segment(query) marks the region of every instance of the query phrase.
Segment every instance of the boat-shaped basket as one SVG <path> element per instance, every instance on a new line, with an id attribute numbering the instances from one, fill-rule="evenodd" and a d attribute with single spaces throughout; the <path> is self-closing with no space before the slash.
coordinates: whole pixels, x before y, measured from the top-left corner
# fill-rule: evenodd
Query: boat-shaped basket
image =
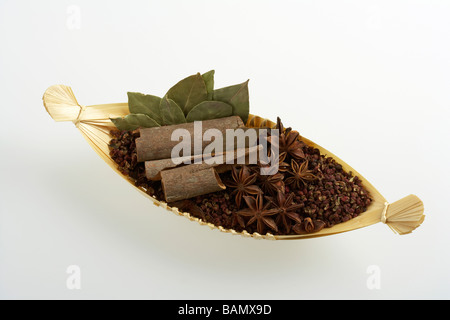
<path id="1" fill-rule="evenodd" d="M 110 130 L 115 128 L 110 118 L 126 116 L 129 112 L 128 103 L 119 103 L 85 106 L 79 104 L 70 87 L 63 85 L 54 85 L 47 89 L 43 97 L 44 106 L 52 118 L 56 121 L 70 121 L 74 123 L 89 144 L 106 163 L 119 175 L 127 181 L 136 189 L 151 200 L 155 205 L 196 222 L 202 225 L 206 225 L 213 229 L 217 229 L 223 232 L 261 239 L 279 240 L 302 239 L 333 235 L 365 227 L 381 222 L 386 224 L 396 233 L 401 235 L 410 233 L 424 221 L 424 207 L 422 202 L 416 195 L 410 195 L 395 202 L 390 203 L 379 193 L 376 188 L 353 168 L 329 151 L 304 137 L 300 137 L 306 144 L 319 149 L 321 153 L 333 158 L 342 165 L 345 171 L 351 171 L 361 179 L 364 186 L 371 194 L 373 201 L 366 211 L 355 218 L 311 234 L 293 235 L 274 235 L 269 233 L 262 235 L 257 233 L 239 232 L 211 224 L 193 216 L 186 212 L 182 212 L 175 207 L 171 207 L 164 202 L 160 201 L 146 193 L 146 190 L 141 187 L 136 187 L 133 180 L 118 171 L 117 164 L 110 158 L 108 145 L 111 139 Z M 275 122 L 250 114 L 247 123 L 247 127 L 275 127 Z"/>

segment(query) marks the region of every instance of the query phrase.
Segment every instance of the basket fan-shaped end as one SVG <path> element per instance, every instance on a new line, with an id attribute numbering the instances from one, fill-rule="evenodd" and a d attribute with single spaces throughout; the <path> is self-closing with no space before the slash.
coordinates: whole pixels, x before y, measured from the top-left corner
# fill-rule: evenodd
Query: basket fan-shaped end
<path id="1" fill-rule="evenodd" d="M 53 85 L 46 90 L 43 96 L 43 102 L 45 107 L 47 111 L 50 115 L 55 121 L 76 121 L 79 116 L 82 109 L 78 103 L 70 87 L 63 85 Z"/>
<path id="2" fill-rule="evenodd" d="M 386 223 L 395 233 L 402 235 L 410 233 L 418 227 L 419 227 L 424 220 L 424 207 L 423 203 L 417 196 L 413 195 L 408 196 L 388 205 L 387 208 L 383 214 L 382 221 Z"/>

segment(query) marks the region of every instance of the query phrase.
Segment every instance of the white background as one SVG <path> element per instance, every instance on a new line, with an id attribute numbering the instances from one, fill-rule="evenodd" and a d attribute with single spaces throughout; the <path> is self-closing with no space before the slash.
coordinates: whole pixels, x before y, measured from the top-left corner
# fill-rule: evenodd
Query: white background
<path id="1" fill-rule="evenodd" d="M 202 299 L 450 299 L 449 215 L 450 21 L 450 1 L 129 1 L 0 1 L 0 156 L 0 299 L 98 299 Z M 55 123 L 44 110 L 41 98 L 48 86 L 55 84 L 70 85 L 81 105 L 127 101 L 126 91 L 134 91 L 162 95 L 174 83 L 188 75 L 216 69 L 216 86 L 221 87 L 250 80 L 251 112 L 272 119 L 279 115 L 286 124 L 338 155 L 362 174 L 391 202 L 413 193 L 424 201 L 426 218 L 422 226 L 410 235 L 396 236 L 386 225 L 380 224 L 336 236 L 289 242 L 261 241 L 234 236 L 204 227 L 157 208 L 112 171 L 94 152 L 71 123 Z M 81 290 L 70 290 L 66 287 L 67 269 L 71 264 L 81 267 Z M 372 265 L 380 271 L 380 288 L 372 289 L 367 285 Z"/>

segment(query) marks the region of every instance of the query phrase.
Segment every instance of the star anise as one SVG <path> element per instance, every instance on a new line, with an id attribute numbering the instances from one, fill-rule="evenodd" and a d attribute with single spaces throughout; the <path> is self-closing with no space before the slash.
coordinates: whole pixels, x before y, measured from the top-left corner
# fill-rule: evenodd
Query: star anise
<path id="1" fill-rule="evenodd" d="M 259 161 L 257 165 L 252 168 L 257 174 L 257 178 L 258 184 L 266 195 L 271 195 L 275 196 L 278 190 L 284 190 L 284 184 L 283 180 L 284 178 L 284 174 L 278 172 L 281 171 L 280 165 L 278 162 L 278 167 L 274 165 L 274 161 L 273 156 L 270 160 L 270 164 L 266 164 Z"/>
<path id="2" fill-rule="evenodd" d="M 279 141 L 279 149 L 280 155 L 287 154 L 291 156 L 292 158 L 297 159 L 304 159 L 305 155 L 302 148 L 304 144 L 298 140 L 299 134 L 299 132 L 295 131 L 291 131 L 286 134 L 280 134 Z"/>
<path id="3" fill-rule="evenodd" d="M 291 160 L 291 167 L 292 171 L 287 172 L 293 176 L 289 177 L 285 180 L 286 184 L 290 184 L 293 185 L 298 188 L 307 181 L 313 181 L 317 179 L 317 177 L 311 172 L 313 171 L 308 170 L 308 164 L 309 164 L 308 160 L 305 161 L 300 164 L 298 164 L 295 160 Z"/>
<path id="4" fill-rule="evenodd" d="M 274 174 L 278 172 L 284 172 L 288 171 L 290 165 L 289 164 L 285 162 L 286 157 L 286 153 L 281 154 L 274 152 L 272 152 L 272 148 L 269 148 L 267 152 L 267 158 L 262 161 L 259 158 L 257 165 L 259 171 L 257 172 L 261 172 L 261 169 L 266 169 L 267 171 L 266 172 L 270 174 Z M 278 167 L 274 166 L 278 161 Z"/>
<path id="5" fill-rule="evenodd" d="M 285 176 L 277 171 L 279 171 L 279 167 L 274 166 L 272 162 L 269 166 L 269 164 L 264 164 L 258 161 L 258 165 L 254 167 L 255 172 L 256 170 L 258 184 L 266 195 L 276 195 L 278 190 L 284 190 L 284 184 L 283 180 Z"/>
<path id="6" fill-rule="evenodd" d="M 235 195 L 235 201 L 238 208 L 240 207 L 243 196 L 250 195 L 254 195 L 258 194 L 262 192 L 260 188 L 255 184 L 257 177 L 257 173 L 251 174 L 251 173 L 248 167 L 244 165 L 239 171 L 233 166 L 231 171 L 233 180 L 224 182 L 226 186 L 234 188 L 230 195 L 231 196 Z"/>
<path id="7" fill-rule="evenodd" d="M 290 233 L 291 227 L 291 220 L 298 223 L 302 223 L 302 219 L 300 218 L 299 214 L 294 211 L 302 207 L 302 205 L 293 203 L 294 198 L 294 194 L 292 191 L 287 197 L 282 191 L 278 191 L 276 198 L 266 197 L 269 201 L 271 201 L 274 207 L 278 209 L 278 215 L 275 221 L 279 226 L 281 221 L 286 229 L 287 233 Z"/>
<path id="8" fill-rule="evenodd" d="M 268 194 L 273 195 L 277 194 L 278 191 L 280 191 L 284 190 L 284 185 L 283 178 L 284 180 L 284 175 L 280 173 L 275 173 L 277 174 L 269 175 L 259 175 L 258 178 L 259 184 L 264 192 L 264 194 Z"/>
<path id="9" fill-rule="evenodd" d="M 279 129 L 279 142 L 278 146 L 279 150 L 280 158 L 284 156 L 288 155 L 295 159 L 304 159 L 305 157 L 303 150 L 304 143 L 298 140 L 299 132 L 291 130 L 290 127 L 285 129 L 281 122 L 280 118 L 277 118 L 277 123 L 276 128 Z M 268 139 L 269 143 L 275 144 L 275 140 L 270 137 Z"/>
<path id="10" fill-rule="evenodd" d="M 234 228 L 237 226 L 239 226 L 243 228 L 245 228 L 245 222 L 243 218 L 237 213 L 239 212 L 233 211 L 231 219 L 231 227 Z"/>
<path id="11" fill-rule="evenodd" d="M 286 133 L 287 133 L 293 129 L 291 127 L 285 128 L 282 122 L 281 121 L 280 117 L 277 117 L 277 123 L 275 128 L 279 130 L 279 134 Z"/>
<path id="12" fill-rule="evenodd" d="M 304 234 L 313 233 L 317 232 L 321 230 L 325 227 L 325 222 L 324 222 L 320 220 L 312 220 L 309 216 L 307 219 L 306 217 L 302 223 L 297 223 L 293 228 L 294 232 L 298 234 Z"/>
<path id="13" fill-rule="evenodd" d="M 285 172 L 289 170 L 289 164 L 285 162 L 285 161 L 287 154 L 288 153 L 284 153 L 282 154 L 278 154 L 278 171 L 281 172 Z M 275 160 L 274 157 L 275 155 L 271 153 L 271 149 L 269 149 L 269 154 L 268 156 L 272 164 Z"/>
<path id="14" fill-rule="evenodd" d="M 266 226 L 275 231 L 276 233 L 278 230 L 277 225 L 274 220 L 270 216 L 277 214 L 278 209 L 274 208 L 270 209 L 268 208 L 273 204 L 269 201 L 264 204 L 262 193 L 258 193 L 255 200 L 255 198 L 251 196 L 245 196 L 243 197 L 248 207 L 237 212 L 238 215 L 246 217 L 250 217 L 247 223 L 247 227 L 248 226 L 256 222 L 257 226 L 257 232 L 262 235 Z"/>

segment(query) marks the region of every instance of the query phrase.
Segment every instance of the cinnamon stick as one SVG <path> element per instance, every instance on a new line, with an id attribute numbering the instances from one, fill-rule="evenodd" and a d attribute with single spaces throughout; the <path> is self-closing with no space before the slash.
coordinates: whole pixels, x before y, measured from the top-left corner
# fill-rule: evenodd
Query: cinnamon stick
<path id="1" fill-rule="evenodd" d="M 140 138 L 136 139 L 137 159 L 140 162 L 151 160 L 164 159 L 171 158 L 171 153 L 173 148 L 181 142 L 177 141 L 171 141 L 173 131 L 177 129 L 184 129 L 188 131 L 191 137 L 191 150 L 194 150 L 194 123 L 186 123 L 174 125 L 140 129 Z M 225 137 L 226 129 L 234 129 L 245 126 L 239 116 L 233 116 L 222 118 L 202 121 L 202 126 L 201 139 L 206 130 L 211 129 L 218 129 Z M 212 143 L 209 141 L 202 141 L 202 151 L 208 144 Z"/>
<path id="2" fill-rule="evenodd" d="M 191 198 L 196 196 L 224 190 L 226 187 L 222 182 L 218 174 L 214 168 L 205 164 L 195 164 L 166 170 L 161 172 L 161 180 L 166 202 L 171 202 Z"/>
<path id="3" fill-rule="evenodd" d="M 223 152 L 218 154 L 196 155 L 185 157 L 181 157 L 173 160 L 171 159 L 164 159 L 148 161 L 145 162 L 145 170 L 147 179 L 152 180 L 161 180 L 161 171 L 176 167 L 185 165 L 185 161 L 189 164 L 193 164 L 199 159 L 203 161 L 203 162 L 213 157 L 219 159 L 218 163 L 212 163 L 208 166 L 215 167 L 219 173 L 227 171 L 225 170 L 231 167 L 223 165 L 227 162 L 227 158 L 232 158 L 234 163 L 244 164 L 243 163 L 249 164 L 249 160 L 253 154 L 254 155 L 255 160 L 258 154 L 256 153 L 262 150 L 262 145 L 258 145 L 250 148 L 246 148 L 243 150 L 239 149 Z"/>

